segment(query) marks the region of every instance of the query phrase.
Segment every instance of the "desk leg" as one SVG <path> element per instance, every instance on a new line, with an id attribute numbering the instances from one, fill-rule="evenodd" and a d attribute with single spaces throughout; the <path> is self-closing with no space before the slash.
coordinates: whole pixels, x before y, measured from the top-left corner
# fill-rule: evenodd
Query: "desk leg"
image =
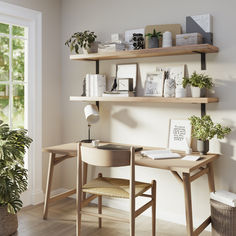
<path id="1" fill-rule="evenodd" d="M 48 172 L 47 181 L 45 197 L 44 207 L 43 218 L 44 220 L 47 219 L 48 213 L 48 208 L 50 196 L 52 181 L 54 168 L 55 154 L 56 153 L 50 153 L 49 161 Z"/>
<path id="2" fill-rule="evenodd" d="M 184 188 L 185 202 L 186 220 L 187 235 L 189 236 L 193 236 L 193 225 L 192 212 L 192 208 L 191 191 L 190 174 L 188 173 L 183 173 L 183 180 Z"/>
<path id="3" fill-rule="evenodd" d="M 209 169 L 208 174 L 208 179 L 209 191 L 211 192 L 215 192 L 215 188 L 214 177 L 213 164 L 212 162 L 207 165 Z"/>
<path id="4" fill-rule="evenodd" d="M 88 164 L 84 162 L 83 163 L 83 185 L 87 183 L 87 174 Z M 87 199 L 86 198 L 86 194 L 84 191 L 83 196 L 83 200 Z"/>

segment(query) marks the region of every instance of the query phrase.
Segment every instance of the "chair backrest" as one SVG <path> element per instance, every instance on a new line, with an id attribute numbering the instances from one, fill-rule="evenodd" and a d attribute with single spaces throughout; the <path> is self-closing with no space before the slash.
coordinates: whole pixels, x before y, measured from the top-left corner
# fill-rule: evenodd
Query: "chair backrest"
<path id="1" fill-rule="evenodd" d="M 80 145 L 81 151 L 80 149 L 81 157 L 82 161 L 87 163 L 90 165 L 98 166 L 111 167 L 115 167 L 126 166 L 130 165 L 131 158 L 133 154 L 132 153 L 132 147 L 131 150 L 110 150 L 98 149 L 94 147 L 92 147 L 84 146 Z"/>

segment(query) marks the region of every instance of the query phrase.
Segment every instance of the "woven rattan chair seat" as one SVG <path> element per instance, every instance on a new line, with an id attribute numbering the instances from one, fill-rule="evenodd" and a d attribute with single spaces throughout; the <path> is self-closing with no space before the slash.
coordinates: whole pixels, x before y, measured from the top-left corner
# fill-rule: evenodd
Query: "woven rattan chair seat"
<path id="1" fill-rule="evenodd" d="M 129 198 L 129 180 L 125 179 L 112 178 L 104 177 L 99 177 L 97 178 L 92 180 L 83 186 L 83 192 L 85 192 L 93 194 L 105 196 L 119 198 Z M 135 182 L 135 197 L 139 196 L 150 188 L 151 188 L 152 185 L 147 183 L 139 182 Z"/>

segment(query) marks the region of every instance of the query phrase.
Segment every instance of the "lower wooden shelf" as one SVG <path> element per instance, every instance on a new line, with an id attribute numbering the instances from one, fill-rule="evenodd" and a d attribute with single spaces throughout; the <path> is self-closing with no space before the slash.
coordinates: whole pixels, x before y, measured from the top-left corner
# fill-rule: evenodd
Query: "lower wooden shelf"
<path id="1" fill-rule="evenodd" d="M 97 102 L 95 101 L 102 102 L 129 102 L 148 103 L 178 103 L 189 104 L 216 103 L 220 100 L 219 99 L 215 97 L 210 97 L 194 98 L 190 97 L 180 98 L 175 98 L 155 97 L 96 97 L 70 96 L 70 101 L 90 102 Z"/>

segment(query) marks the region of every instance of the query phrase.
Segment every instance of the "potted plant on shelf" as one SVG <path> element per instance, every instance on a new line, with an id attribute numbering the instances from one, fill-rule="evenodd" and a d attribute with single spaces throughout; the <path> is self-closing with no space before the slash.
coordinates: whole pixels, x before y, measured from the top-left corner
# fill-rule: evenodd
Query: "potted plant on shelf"
<path id="1" fill-rule="evenodd" d="M 156 32 L 155 28 L 153 31 L 153 33 L 149 33 L 144 36 L 148 37 L 148 48 L 158 48 L 159 46 L 159 40 L 162 36 L 162 33 L 160 32 Z"/>
<path id="2" fill-rule="evenodd" d="M 64 44 L 71 48 L 70 49 L 71 53 L 74 49 L 77 54 L 82 51 L 82 52 L 86 54 L 89 53 L 97 53 L 98 49 L 98 42 L 94 42 L 97 37 L 94 32 L 91 32 L 87 30 L 83 32 L 77 32 L 72 35 Z"/>
<path id="3" fill-rule="evenodd" d="M 213 86 L 212 77 L 211 79 L 208 75 L 202 74 L 197 74 L 195 71 L 191 76 L 190 78 L 185 77 L 183 80 L 183 86 L 185 89 L 188 84 L 192 87 L 191 88 L 192 97 L 205 97 L 206 95 L 206 89 L 211 89 Z"/>
<path id="4" fill-rule="evenodd" d="M 201 118 L 196 116 L 192 116 L 188 119 L 191 121 L 192 129 L 192 136 L 197 139 L 197 151 L 199 151 L 201 155 L 202 154 L 206 154 L 209 150 L 209 140 L 216 136 L 218 139 L 222 139 L 228 134 L 232 131 L 229 127 L 225 127 L 220 124 L 214 124 L 210 116 L 206 115 Z"/>
<path id="5" fill-rule="evenodd" d="M 3 123 L 0 119 L 0 235 L 6 236 L 11 235 L 16 232 L 18 226 L 17 213 L 22 207 L 22 202 L 20 199 L 20 194 L 24 192 L 27 188 L 27 169 L 24 168 L 24 157 L 26 150 L 30 145 L 33 140 L 26 135 L 27 131 L 24 129 L 10 130 L 8 125 Z"/>

